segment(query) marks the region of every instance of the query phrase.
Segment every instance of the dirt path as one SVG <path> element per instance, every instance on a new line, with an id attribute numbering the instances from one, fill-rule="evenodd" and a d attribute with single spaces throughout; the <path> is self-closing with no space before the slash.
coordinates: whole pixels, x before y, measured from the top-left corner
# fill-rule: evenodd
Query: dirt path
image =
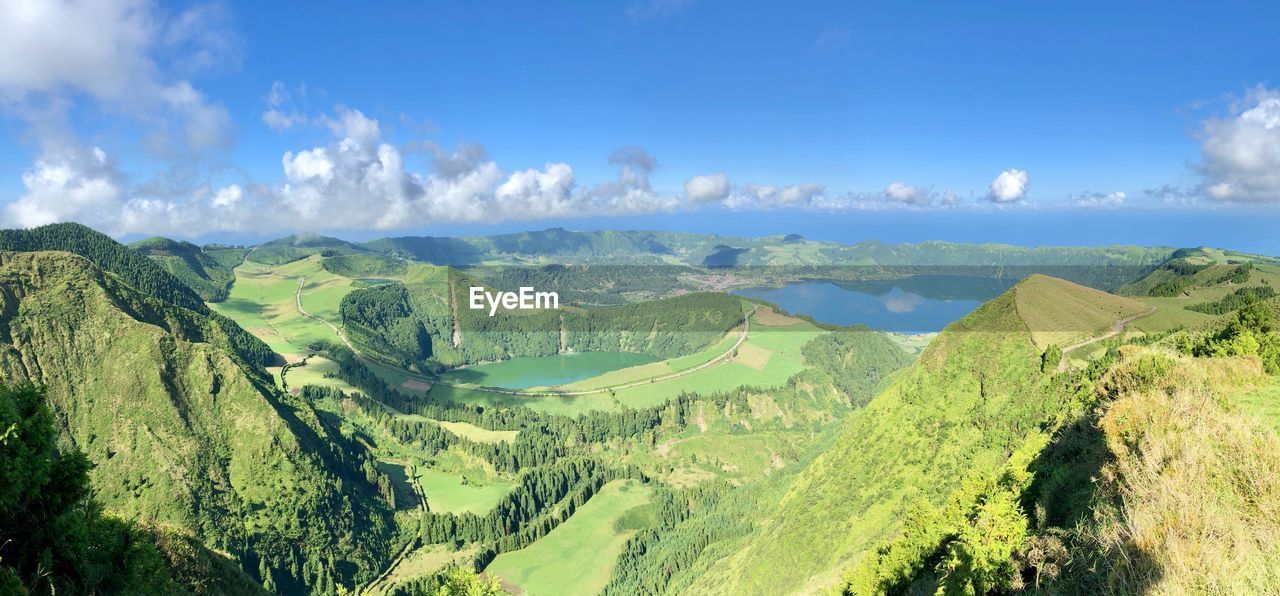
<path id="1" fill-rule="evenodd" d="M 1068 365 L 1068 360 L 1067 355 L 1071 352 L 1078 349 L 1113 337 L 1123 332 L 1128 323 L 1140 318 L 1153 314 L 1158 308 L 1153 307 L 1145 312 L 1122 319 L 1116 322 L 1107 333 L 1098 337 L 1074 344 L 1063 348 L 1062 353 L 1062 357 L 1057 368 L 1057 372 L 1065 372 Z"/>

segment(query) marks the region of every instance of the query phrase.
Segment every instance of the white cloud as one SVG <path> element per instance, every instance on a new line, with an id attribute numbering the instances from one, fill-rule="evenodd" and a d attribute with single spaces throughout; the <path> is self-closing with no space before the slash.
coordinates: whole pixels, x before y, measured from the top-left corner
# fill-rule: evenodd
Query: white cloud
<path id="1" fill-rule="evenodd" d="M 139 0 L 50 2 L 45 0 L 9 0 L 0 7 L 0 88 L 12 92 L 52 92 L 71 87 L 104 99 L 123 100 L 136 90 L 139 82 L 150 84 L 154 66 L 147 54 L 156 34 L 157 27 L 148 3 Z"/>
<path id="2" fill-rule="evenodd" d="M 1002 172 L 990 183 L 990 191 L 986 197 L 990 200 L 997 203 L 1008 203 L 1020 200 L 1025 197 L 1029 183 L 1029 174 L 1025 171 L 1014 168 Z"/>
<path id="3" fill-rule="evenodd" d="M 572 215 L 575 207 L 572 195 L 575 181 L 571 167 L 563 163 L 548 163 L 542 171 L 530 169 L 513 173 L 495 190 L 495 198 L 500 208 L 515 208 L 516 215 L 528 218 Z"/>
<path id="4" fill-rule="evenodd" d="M 214 194 L 210 201 L 212 206 L 218 208 L 229 209 L 234 208 L 239 205 L 244 195 L 243 189 L 239 185 L 233 184 L 217 190 Z"/>
<path id="5" fill-rule="evenodd" d="M 1166 184 L 1158 188 L 1144 189 L 1143 194 L 1147 199 L 1158 202 L 1163 205 L 1172 206 L 1194 206 L 1198 205 L 1200 196 L 1196 193 L 1190 190 L 1177 186 Z"/>
<path id="6" fill-rule="evenodd" d="M 261 117 L 263 122 L 270 128 L 278 132 L 290 129 L 299 126 L 304 125 L 309 121 L 308 117 L 304 114 L 295 110 L 286 112 L 275 108 L 270 108 L 263 112 Z"/>
<path id="7" fill-rule="evenodd" d="M 284 82 L 275 80 L 266 98 L 267 108 L 261 116 L 262 121 L 270 128 L 278 132 L 307 124 L 310 119 L 305 113 L 295 109 L 286 109 L 286 105 L 290 103 L 293 97 Z M 305 87 L 299 87 L 300 94 L 305 94 Z"/>
<path id="8" fill-rule="evenodd" d="M 692 202 L 699 203 L 724 200 L 730 193 L 730 185 L 726 175 L 722 173 L 708 175 L 696 176 L 684 182 L 685 196 Z"/>
<path id="9" fill-rule="evenodd" d="M 186 75 L 203 69 L 202 64 L 234 63 L 236 42 L 211 10 L 198 7 L 174 15 L 163 12 L 152 0 L 11 0 L 0 4 L 0 99 L 21 116 L 33 105 L 69 106 L 71 94 L 81 93 L 131 115 L 155 130 L 153 147 L 169 147 L 167 136 L 182 136 L 192 151 L 224 146 L 230 136 L 230 120 L 222 106 L 210 102 L 185 79 L 174 75 L 169 65 L 181 65 Z M 65 136 L 67 132 L 36 129 L 37 137 Z M 162 63 L 155 57 L 162 52 L 169 61 Z M 178 135 L 169 134 L 170 127 L 178 131 Z"/>
<path id="10" fill-rule="evenodd" d="M 751 184 L 744 185 L 739 191 L 734 193 L 726 200 L 725 204 L 733 208 L 768 208 L 782 206 L 804 207 L 810 204 L 824 194 L 826 189 L 824 185 L 813 183 L 802 184 L 779 187 L 767 185 Z"/>
<path id="11" fill-rule="evenodd" d="M 26 193 L 16 201 L 6 206 L 6 218 L 18 226 L 29 227 L 63 221 L 86 214 L 109 216 L 120 207 L 123 195 L 118 182 L 119 176 L 105 152 L 97 146 L 87 150 L 70 151 L 57 155 L 47 156 L 38 161 L 21 176 Z"/>
<path id="12" fill-rule="evenodd" d="M 887 186 L 884 192 L 885 196 L 890 200 L 896 202 L 911 205 L 918 205 L 923 206 L 932 204 L 933 200 L 932 194 L 928 189 L 912 186 L 896 180 Z"/>
<path id="13" fill-rule="evenodd" d="M 39 161 L 23 178 L 27 193 L 3 212 L 7 225 L 28 226 L 75 219 L 117 235 L 138 232 L 196 236 L 215 231 L 284 231 L 304 229 L 396 229 L 445 222 L 473 222 L 642 213 L 679 209 L 683 200 L 653 191 L 648 174 L 658 164 L 649 154 L 636 147 L 623 148 L 609 157 L 619 169 L 616 179 L 586 187 L 578 186 L 571 166 L 562 162 L 505 174 L 480 145 L 463 145 L 448 151 L 430 143 L 418 143 L 432 154 L 433 172 L 419 173 L 408 170 L 400 149 L 384 140 L 378 121 L 355 109 L 340 107 L 323 119 L 335 137 L 329 144 L 284 153 L 281 158 L 282 181 L 276 185 L 230 184 L 214 189 L 205 184 L 183 190 L 177 185 L 153 181 L 131 186 L 101 149 L 73 151 Z"/>
<path id="14" fill-rule="evenodd" d="M 1204 124 L 1202 132 L 1202 161 L 1199 167 L 1206 177 L 1204 191 L 1211 198 L 1222 201 L 1243 202 L 1280 202 L 1280 91 L 1259 87 L 1250 92 L 1242 101 L 1233 106 L 1229 117 L 1209 120 Z"/>
<path id="15" fill-rule="evenodd" d="M 1116 191 L 1111 193 L 1091 192 L 1087 192 L 1073 196 L 1071 201 L 1074 206 L 1090 208 L 1118 208 L 1124 206 L 1127 196 L 1124 191 Z"/>

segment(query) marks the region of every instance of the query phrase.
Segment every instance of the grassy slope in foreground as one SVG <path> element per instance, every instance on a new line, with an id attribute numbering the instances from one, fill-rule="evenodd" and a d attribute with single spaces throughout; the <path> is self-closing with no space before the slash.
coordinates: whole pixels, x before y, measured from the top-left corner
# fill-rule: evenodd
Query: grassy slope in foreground
<path id="1" fill-rule="evenodd" d="M 917 362 L 865 408 L 853 414 L 837 443 L 802 473 L 777 507 L 767 512 L 759 530 L 742 549 L 693 584 L 692 591 L 707 593 L 781 593 L 816 590 L 838 582 L 841 571 L 898 528 L 902 504 L 919 497 L 937 505 L 966 478 L 996 470 L 1040 423 L 1054 415 L 1063 401 L 1049 377 L 1040 373 L 1040 352 L 1017 305 L 1036 304 L 1051 310 L 1057 292 L 1080 293 L 1086 289 L 1058 280 L 1032 277 L 943 330 Z M 1063 317 L 1083 317 L 1094 324 L 1104 321 L 1112 303 L 1100 300 L 1100 311 L 1078 310 Z"/>
<path id="2" fill-rule="evenodd" d="M 1280 439 L 1252 410 L 1230 407 L 1230 394 L 1273 384 L 1253 357 L 1193 358 L 1148 348 L 1122 350 L 1122 359 L 1105 381 L 1117 395 L 1098 424 L 1108 453 L 1098 481 L 1099 491 L 1082 541 L 1091 552 L 1083 556 L 1073 551 L 1071 559 L 1089 568 L 1073 573 L 1069 562 L 1061 585 L 1049 587 L 1055 593 L 1121 592 L 1183 594 L 1273 594 L 1280 583 L 1280 471 Z"/>
<path id="3" fill-rule="evenodd" d="M 583 594 L 598 593 L 608 581 L 616 560 L 631 532 L 619 532 L 615 527 L 616 521 L 628 511 L 649 502 L 652 489 L 634 481 L 613 481 L 605 486 L 569 519 L 545 537 L 524 549 L 499 555 L 485 571 L 495 574 L 518 586 L 531 596 L 543 594 Z"/>
<path id="4" fill-rule="evenodd" d="M 0 328 L 0 380 L 44 384 L 65 440 L 84 452 L 95 465 L 90 477 L 97 499 L 123 517 L 171 523 L 198 533 L 211 546 L 243 556 L 246 544 L 258 555 L 269 557 L 282 581 L 290 559 L 313 553 L 352 572 L 347 560 L 371 573 L 385 553 L 376 499 L 358 489 L 363 483 L 337 480 L 344 468 L 333 460 L 341 442 L 308 407 L 273 392 L 268 378 L 206 341 L 200 315 L 144 295 L 80 257 L 59 252 L 0 253 L 0 305 L 7 314 Z M 302 534 L 292 526 L 300 519 L 308 521 Z"/>

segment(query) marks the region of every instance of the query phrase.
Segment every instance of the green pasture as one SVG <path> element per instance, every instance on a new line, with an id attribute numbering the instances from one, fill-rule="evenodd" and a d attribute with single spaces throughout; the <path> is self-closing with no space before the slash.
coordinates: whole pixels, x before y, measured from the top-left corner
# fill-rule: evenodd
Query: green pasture
<path id="1" fill-rule="evenodd" d="M 418 479 L 426 495 L 429 509 L 434 512 L 461 514 L 464 513 L 485 514 L 500 502 L 514 487 L 511 483 L 496 479 L 487 479 L 483 485 L 473 480 L 465 480 L 463 475 L 431 469 L 419 470 Z"/>
<path id="2" fill-rule="evenodd" d="M 616 522 L 631 510 L 649 503 L 653 490 L 634 480 L 609 482 L 570 518 L 540 540 L 523 549 L 499 555 L 486 570 L 518 586 L 529 596 L 548 594 L 598 594 L 608 582 L 617 559 L 632 531 L 618 532 L 615 528 Z"/>

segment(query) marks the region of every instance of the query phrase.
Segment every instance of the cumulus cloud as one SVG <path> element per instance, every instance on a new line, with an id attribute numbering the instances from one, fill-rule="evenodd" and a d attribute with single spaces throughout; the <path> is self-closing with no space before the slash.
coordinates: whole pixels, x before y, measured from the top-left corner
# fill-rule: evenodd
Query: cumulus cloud
<path id="1" fill-rule="evenodd" d="M 728 178 L 722 173 L 708 175 L 696 176 L 686 181 L 684 187 L 686 197 L 692 202 L 701 203 L 724 200 L 729 194 L 730 186 Z"/>
<path id="2" fill-rule="evenodd" d="M 1075 195 L 1071 198 L 1071 202 L 1074 206 L 1090 208 L 1118 208 L 1124 206 L 1127 195 L 1124 191 L 1116 191 L 1111 193 L 1091 192 L 1086 192 Z"/>
<path id="3" fill-rule="evenodd" d="M 933 198 L 931 191 L 928 189 L 912 186 L 900 181 L 894 181 L 886 187 L 884 194 L 890 201 L 910 205 L 918 205 L 922 206 L 932 204 Z"/>
<path id="4" fill-rule="evenodd" d="M 1026 195 L 1029 182 L 1028 172 L 1014 168 L 1003 171 L 991 182 L 987 198 L 991 201 L 998 203 L 1010 203 L 1023 199 Z"/>
<path id="5" fill-rule="evenodd" d="M 172 65 L 182 65 L 183 73 L 190 74 L 210 66 L 237 62 L 235 36 L 226 31 L 214 10 L 199 5 L 177 14 L 164 12 L 151 0 L 73 0 L 54 2 L 39 0 L 14 0 L 0 4 L 0 98 L 20 115 L 32 105 L 66 106 L 68 94 L 80 93 L 130 114 L 152 127 L 153 147 L 169 147 L 168 136 L 183 138 L 188 149 L 197 151 L 225 145 L 230 137 L 231 121 L 222 105 L 210 102 L 184 78 L 174 75 Z M 36 130 L 36 135 L 50 135 L 64 132 Z M 162 51 L 168 60 L 162 63 L 154 57 Z M 41 157 L 47 162 L 58 157 L 49 155 Z"/>
<path id="6" fill-rule="evenodd" d="M 480 145 L 461 145 L 449 151 L 430 143 L 418 143 L 430 152 L 432 169 L 418 173 L 407 167 L 400 149 L 385 140 L 379 122 L 358 110 L 341 106 L 321 119 L 334 135 L 328 144 L 284 152 L 280 164 L 283 180 L 276 184 L 228 184 L 215 188 L 203 183 L 181 191 L 167 184 L 130 184 L 102 148 L 68 151 L 37 162 L 23 177 L 26 193 L 5 209 L 5 223 L 24 227 L 76 219 L 118 235 L 133 232 L 196 235 L 217 231 L 284 231 L 306 229 L 396 229 L 436 223 L 538 219 L 542 218 L 643 213 L 678 209 L 683 200 L 653 191 L 648 175 L 658 162 L 636 146 L 621 149 L 609 158 L 619 168 L 615 180 L 580 187 L 569 164 L 550 162 L 541 167 L 505 173 Z"/>
<path id="7" fill-rule="evenodd" d="M 1190 189 L 1168 184 L 1155 188 L 1145 189 L 1142 191 L 1145 198 L 1163 205 L 1172 206 L 1193 206 L 1199 204 L 1199 194 Z"/>
<path id="8" fill-rule="evenodd" d="M 229 209 L 234 208 L 239 205 L 244 195 L 243 189 L 239 185 L 234 184 L 221 188 L 216 191 L 211 198 L 210 203 L 214 208 Z"/>
<path id="9" fill-rule="evenodd" d="M 745 185 L 726 199 L 725 204 L 734 208 L 766 208 L 784 206 L 802 207 L 810 204 L 825 193 L 825 186 L 817 183 L 805 183 L 794 185 L 779 187 L 769 185 L 751 184 Z"/>
<path id="10" fill-rule="evenodd" d="M 6 206 L 6 218 L 19 227 L 29 227 L 62 221 L 93 213 L 101 217 L 111 217 L 121 205 L 123 193 L 119 185 L 119 173 L 102 148 L 94 147 L 89 149 L 66 151 L 56 155 L 47 155 L 23 173 L 21 179 L 26 192 L 20 199 Z"/>
<path id="11" fill-rule="evenodd" d="M 1243 100 L 1233 105 L 1229 116 L 1209 120 L 1203 125 L 1200 169 L 1206 177 L 1204 193 L 1214 200 L 1237 202 L 1280 202 L 1280 91 L 1259 87 L 1247 94 Z"/>

